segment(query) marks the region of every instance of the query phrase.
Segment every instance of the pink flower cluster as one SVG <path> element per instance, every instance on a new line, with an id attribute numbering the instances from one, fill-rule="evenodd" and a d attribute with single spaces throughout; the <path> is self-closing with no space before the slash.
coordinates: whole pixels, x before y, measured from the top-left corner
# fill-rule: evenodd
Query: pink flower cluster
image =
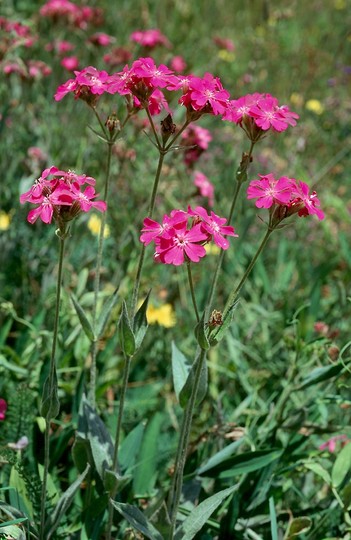
<path id="1" fill-rule="evenodd" d="M 208 199 L 208 204 L 211 208 L 214 203 L 214 186 L 209 180 L 202 172 L 198 171 L 194 171 L 194 185 L 198 188 L 199 194 L 203 197 Z"/>
<path id="2" fill-rule="evenodd" d="M 182 145 L 189 147 L 185 149 L 184 154 L 184 161 L 186 165 L 190 166 L 197 161 L 205 150 L 207 150 L 209 143 L 212 139 L 212 136 L 208 129 L 202 127 L 195 124 L 190 124 L 184 131 L 182 134 Z"/>
<path id="3" fill-rule="evenodd" d="M 52 69 L 45 62 L 38 60 L 30 60 L 27 62 L 17 59 L 11 61 L 10 60 L 3 62 L 2 69 L 5 75 L 10 75 L 14 73 L 18 75 L 23 79 L 40 79 L 48 76 L 52 73 Z"/>
<path id="4" fill-rule="evenodd" d="M 217 115 L 222 115 L 223 119 L 238 123 L 246 132 L 251 139 L 256 141 L 270 129 L 277 131 L 283 131 L 290 125 L 296 125 L 297 114 L 290 111 L 286 105 L 279 106 L 277 99 L 268 94 L 254 94 L 245 96 L 237 100 L 230 100 L 230 94 L 223 86 L 219 78 L 207 73 L 202 77 L 191 75 L 177 75 L 165 65 L 161 64 L 157 66 L 151 57 L 145 57 L 134 61 L 130 68 L 127 64 L 122 71 L 110 75 L 105 71 L 99 71 L 91 66 L 75 72 L 76 78 L 69 80 L 58 88 L 54 98 L 59 101 L 68 93 L 73 92 L 76 98 L 80 97 L 88 102 L 93 97 L 94 104 L 98 97 L 104 93 L 117 94 L 124 96 L 133 96 L 136 108 L 145 107 L 153 93 L 157 91 L 158 95 L 157 101 L 162 104 L 155 109 L 159 112 L 163 108 L 169 111 L 166 100 L 163 96 L 162 90 L 183 92 L 178 102 L 187 108 L 187 118 L 189 122 L 196 120 L 206 113 Z"/>
<path id="5" fill-rule="evenodd" d="M 150 29 L 142 31 L 137 31 L 133 32 L 130 36 L 131 41 L 133 41 L 146 48 L 152 49 L 159 45 L 164 45 L 162 46 L 170 47 L 171 45 L 167 37 L 162 34 L 159 29 Z"/>
<path id="6" fill-rule="evenodd" d="M 229 243 L 225 236 L 237 236 L 232 226 L 225 225 L 226 219 L 220 217 L 213 212 L 209 214 L 204 208 L 199 206 L 193 209 L 189 206 L 187 211 L 178 210 L 174 210 L 168 215 L 163 216 L 162 224 L 148 217 L 144 219 L 142 233 L 139 240 L 146 246 L 152 242 L 155 242 L 155 259 L 165 264 L 172 264 L 178 266 L 188 261 L 197 262 L 206 255 L 205 245 L 212 241 L 224 250 L 228 249 Z"/>
<path id="7" fill-rule="evenodd" d="M 253 93 L 255 94 L 248 94 L 238 99 L 229 101 L 227 109 L 222 119 L 239 124 L 245 131 L 251 140 L 258 140 L 263 133 L 270 129 L 279 132 L 285 131 L 289 125 L 296 126 L 296 121 L 299 117 L 297 114 L 289 110 L 288 106 L 284 105 L 280 106 L 277 99 L 269 94 Z"/>
<path id="8" fill-rule="evenodd" d="M 32 46 L 38 38 L 32 35 L 30 27 L 17 21 L 12 21 L 4 17 L 0 17 L 0 31 L 1 35 L 0 48 L 0 59 L 4 58 L 6 54 L 9 50 L 13 51 L 13 49 L 22 45 L 28 48 Z"/>
<path id="9" fill-rule="evenodd" d="M 279 212 L 280 220 L 293 214 L 298 213 L 299 216 L 305 216 L 313 214 L 317 216 L 319 220 L 324 219 L 324 214 L 320 208 L 320 202 L 315 191 L 310 194 L 308 185 L 301 181 L 286 177 L 275 179 L 272 173 L 265 175 L 259 175 L 260 179 L 251 181 L 247 190 L 247 199 L 257 199 L 255 204 L 259 208 L 270 208 L 272 213 L 275 211 L 277 206 L 281 208 Z"/>
<path id="10" fill-rule="evenodd" d="M 88 212 L 91 208 L 95 208 L 101 211 L 106 211 L 106 203 L 103 201 L 93 201 L 99 195 L 95 193 L 95 179 L 84 175 L 78 175 L 71 171 L 66 172 L 58 169 L 53 166 L 44 170 L 31 188 L 20 196 L 20 202 L 23 204 L 28 202 L 39 205 L 30 211 L 27 218 L 28 222 L 32 224 L 39 218 L 45 223 L 51 223 L 53 218 L 59 223 L 69 221 L 75 217 L 81 212 Z M 88 184 L 83 191 L 84 184 Z"/>
<path id="11" fill-rule="evenodd" d="M 50 18 L 54 20 L 64 19 L 75 26 L 82 29 L 86 29 L 89 23 L 100 24 L 102 23 L 102 10 L 99 8 L 94 8 L 87 6 L 79 6 L 68 0 L 48 0 L 40 9 L 40 15 Z"/>

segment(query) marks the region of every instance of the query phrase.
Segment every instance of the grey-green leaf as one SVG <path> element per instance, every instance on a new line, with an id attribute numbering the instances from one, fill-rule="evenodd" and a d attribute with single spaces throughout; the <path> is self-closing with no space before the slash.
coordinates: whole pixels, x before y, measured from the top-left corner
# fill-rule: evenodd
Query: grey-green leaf
<path id="1" fill-rule="evenodd" d="M 327 470 L 326 470 L 318 463 L 313 463 L 315 462 L 307 463 L 309 462 L 305 463 L 304 462 L 304 466 L 319 476 L 329 485 L 331 484 L 331 478 Z"/>
<path id="2" fill-rule="evenodd" d="M 137 507 L 127 504 L 121 503 L 111 500 L 111 503 L 114 507 L 128 522 L 135 529 L 151 540 L 164 540 L 163 537 L 155 527 L 149 522 L 145 516 Z"/>
<path id="3" fill-rule="evenodd" d="M 208 467 L 203 475 L 204 476 L 213 477 L 228 478 L 262 469 L 280 457 L 283 451 L 280 449 L 273 449 L 265 450 L 244 453 L 230 457 L 224 460 L 210 469 Z"/>
<path id="4" fill-rule="evenodd" d="M 199 345 L 202 349 L 207 350 L 210 348 L 210 344 L 207 335 L 207 330 L 205 324 L 205 311 L 204 311 L 202 316 L 195 328 L 195 336 Z"/>
<path id="5" fill-rule="evenodd" d="M 107 299 L 103 306 L 97 322 L 96 330 L 96 334 L 99 339 L 102 337 L 110 317 L 113 309 L 116 305 L 118 300 L 118 289 L 116 289 L 112 295 Z"/>
<path id="6" fill-rule="evenodd" d="M 133 327 L 135 338 L 135 345 L 137 351 L 139 349 L 146 334 L 148 327 L 148 323 L 146 315 L 150 294 L 150 290 L 144 301 L 136 313 L 134 317 L 133 323 Z"/>
<path id="7" fill-rule="evenodd" d="M 351 469 L 351 442 L 342 448 L 337 457 L 332 469 L 331 476 L 332 482 L 334 487 L 339 487 L 343 482 Z"/>
<path id="8" fill-rule="evenodd" d="M 230 487 L 219 492 L 208 498 L 199 504 L 184 521 L 178 534 L 178 531 L 175 538 L 178 540 L 192 540 L 201 529 L 213 513 L 225 499 L 235 492 L 238 488 L 238 483 L 237 485 Z"/>
<path id="9" fill-rule="evenodd" d="M 214 345 L 221 341 L 225 334 L 227 330 L 231 324 L 233 320 L 235 310 L 239 303 L 239 300 L 236 300 L 233 304 L 229 309 L 224 317 L 222 324 L 210 334 L 210 345 Z"/>
<path id="10" fill-rule="evenodd" d="M 59 414 L 60 406 L 58 395 L 58 386 L 56 370 L 55 365 L 53 368 L 54 374 L 51 382 L 50 378 L 50 374 L 46 379 L 44 383 L 42 399 L 40 412 L 43 417 L 48 421 L 55 417 Z"/>
<path id="11" fill-rule="evenodd" d="M 55 507 L 52 513 L 51 512 L 45 525 L 46 534 L 45 537 L 48 540 L 51 538 L 60 524 L 60 522 L 65 513 L 71 504 L 76 492 L 87 475 L 91 466 L 88 464 L 83 472 L 70 486 L 63 494 L 60 498 Z"/>
<path id="12" fill-rule="evenodd" d="M 298 388 L 298 391 L 321 382 L 326 381 L 341 374 L 344 368 L 344 364 L 340 363 L 324 367 L 314 369 L 311 373 L 309 373 Z"/>
<path id="13" fill-rule="evenodd" d="M 178 402 L 180 393 L 184 386 L 187 380 L 191 366 L 188 360 L 184 355 L 177 347 L 173 341 L 172 344 L 172 371 L 174 388 L 175 392 Z"/>
<path id="14" fill-rule="evenodd" d="M 89 339 L 91 342 L 96 341 L 96 337 L 91 323 L 88 318 L 84 310 L 77 300 L 74 296 L 75 295 L 71 295 L 71 299 L 79 319 L 83 329 L 86 335 Z"/>
<path id="15" fill-rule="evenodd" d="M 132 357 L 135 352 L 136 347 L 135 342 L 135 338 L 130 321 L 126 304 L 123 299 L 122 308 L 122 312 L 119 323 L 119 328 L 120 342 L 122 350 L 126 356 Z"/>

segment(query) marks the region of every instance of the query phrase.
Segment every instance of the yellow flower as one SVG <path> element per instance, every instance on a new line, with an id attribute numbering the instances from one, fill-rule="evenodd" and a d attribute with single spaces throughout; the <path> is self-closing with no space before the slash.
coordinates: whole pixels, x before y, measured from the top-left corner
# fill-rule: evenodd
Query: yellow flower
<path id="1" fill-rule="evenodd" d="M 335 9 L 340 10 L 342 10 L 346 8 L 346 0 L 334 0 L 334 5 Z"/>
<path id="2" fill-rule="evenodd" d="M 149 324 L 154 324 L 158 323 L 161 326 L 168 328 L 173 327 L 176 323 L 176 316 L 173 309 L 172 304 L 167 303 L 159 307 L 155 307 L 154 305 L 150 304 L 149 305 L 146 312 L 147 319 Z"/>
<path id="3" fill-rule="evenodd" d="M 296 92 L 293 92 L 290 97 L 290 101 L 292 105 L 300 107 L 303 105 L 304 101 L 304 99 L 302 95 Z"/>
<path id="4" fill-rule="evenodd" d="M 220 49 L 218 52 L 218 57 L 222 60 L 228 62 L 233 62 L 235 59 L 235 54 L 225 49 Z"/>
<path id="5" fill-rule="evenodd" d="M 3 211 L 0 211 L 0 231 L 4 231 L 8 229 L 10 225 L 11 220 L 10 215 Z"/>
<path id="6" fill-rule="evenodd" d="M 315 99 L 311 99 L 307 101 L 305 106 L 307 110 L 308 110 L 315 113 L 315 114 L 320 115 L 324 112 L 324 106 L 319 100 Z"/>
<path id="7" fill-rule="evenodd" d="M 92 214 L 89 219 L 87 225 L 92 234 L 96 236 L 99 234 L 101 226 L 101 218 L 95 214 Z M 108 225 L 105 225 L 104 234 L 104 238 L 105 238 L 109 237 L 110 233 L 110 229 Z"/>
<path id="8" fill-rule="evenodd" d="M 204 246 L 206 251 L 207 255 L 218 255 L 220 252 L 220 247 L 214 244 L 207 244 Z"/>

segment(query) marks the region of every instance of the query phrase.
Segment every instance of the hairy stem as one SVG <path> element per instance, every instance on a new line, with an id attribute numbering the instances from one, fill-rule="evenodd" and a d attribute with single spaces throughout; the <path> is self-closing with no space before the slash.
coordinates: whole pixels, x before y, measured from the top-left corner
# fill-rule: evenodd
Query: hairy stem
<path id="1" fill-rule="evenodd" d="M 194 286 L 192 277 L 191 266 L 191 262 L 187 260 L 187 269 L 188 279 L 191 295 L 195 313 L 197 321 L 198 323 L 200 320 L 200 318 L 198 309 L 196 301 Z"/>
<path id="2" fill-rule="evenodd" d="M 62 281 L 62 277 L 64 254 L 65 241 L 67 234 L 64 224 L 58 233 L 59 241 L 59 253 L 58 272 L 56 290 L 56 296 L 54 322 L 53 336 L 49 375 L 47 381 L 48 385 L 48 389 L 45 397 L 50 396 L 50 401 L 48 410 L 45 416 L 44 452 L 44 462 L 42 486 L 40 521 L 40 540 L 45 540 L 45 515 L 47 496 L 47 483 L 50 458 L 50 450 L 49 446 L 50 438 L 50 421 L 59 412 L 54 410 L 55 404 L 51 402 L 52 397 L 57 394 L 56 365 L 56 352 L 58 332 Z"/>

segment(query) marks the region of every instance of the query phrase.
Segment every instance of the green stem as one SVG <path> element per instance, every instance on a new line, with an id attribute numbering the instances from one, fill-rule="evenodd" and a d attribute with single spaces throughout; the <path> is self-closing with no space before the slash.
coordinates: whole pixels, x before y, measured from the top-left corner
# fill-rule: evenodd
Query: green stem
<path id="1" fill-rule="evenodd" d="M 255 264 L 259 256 L 263 250 L 267 243 L 270 236 L 274 229 L 268 227 L 265 235 L 257 251 L 252 259 L 243 276 L 237 287 L 230 294 L 224 309 L 223 318 L 228 312 L 235 302 L 244 284 Z"/>
<path id="2" fill-rule="evenodd" d="M 118 472 L 118 454 L 120 439 L 123 416 L 125 400 L 129 376 L 130 369 L 131 357 L 125 355 L 124 362 L 124 366 L 122 386 L 121 391 L 119 405 L 119 409 L 116 429 L 114 446 L 114 450 L 112 470 L 117 474 Z M 114 509 L 111 500 L 113 500 L 116 495 L 118 487 L 118 482 L 116 478 L 114 489 L 111 492 L 109 503 L 109 517 L 107 529 L 106 540 L 111 540 L 111 532 L 113 523 L 113 519 Z"/>
<path id="3" fill-rule="evenodd" d="M 62 282 L 62 277 L 64 254 L 65 240 L 67 236 L 65 226 L 63 226 L 59 233 L 59 238 L 60 242 L 59 253 L 58 272 L 56 290 L 56 299 L 52 347 L 50 363 L 50 369 L 47 381 L 48 385 L 46 400 L 49 398 L 50 402 L 48 406 L 49 408 L 45 416 L 44 452 L 44 463 L 41 500 L 40 523 L 40 540 L 44 540 L 45 524 L 45 514 L 47 495 L 47 484 L 50 456 L 49 440 L 50 438 L 50 419 L 56 416 L 57 412 L 53 410 L 55 406 L 51 401 L 53 395 L 57 393 L 56 368 L 56 353 L 59 319 L 60 305 Z"/>
<path id="4" fill-rule="evenodd" d="M 236 185 L 233 197 L 232 202 L 227 221 L 230 226 L 242 184 L 246 181 L 247 177 L 247 172 L 251 159 L 255 143 L 251 142 L 249 151 L 247 155 L 244 154 L 245 158 L 243 158 L 236 173 Z M 224 250 L 221 250 L 213 278 L 207 303 L 207 316 L 209 314 L 213 301 L 216 290 L 219 277 L 223 263 L 225 252 Z"/>
<path id="5" fill-rule="evenodd" d="M 175 465 L 174 478 L 169 505 L 170 520 L 171 522 L 169 534 L 169 540 L 173 539 L 174 532 L 176 524 L 177 515 L 183 482 L 184 470 L 187 454 L 187 450 L 189 442 L 192 422 L 203 366 L 203 362 L 206 361 L 206 351 L 201 349 L 197 362 L 192 391 L 184 413 L 180 440 L 178 444 L 177 459 Z"/>
<path id="6" fill-rule="evenodd" d="M 107 212 L 102 213 L 101 223 L 98 240 L 98 246 L 95 270 L 94 289 L 94 297 L 92 315 L 94 332 L 95 332 L 97 319 L 97 308 L 100 285 L 100 281 L 102 260 L 104 240 L 104 236 L 106 225 L 106 217 Z M 97 377 L 96 358 L 97 358 L 98 340 L 99 336 L 95 336 L 95 340 L 92 344 L 91 353 L 90 380 L 89 393 L 89 398 L 93 407 L 95 407 L 96 381 Z M 109 140 L 108 145 L 108 149 L 106 169 L 106 175 L 104 187 L 103 199 L 106 201 L 108 197 L 110 178 L 111 161 L 113 142 Z M 99 119 L 99 116 L 96 112 L 96 114 Z"/>
<path id="7" fill-rule="evenodd" d="M 145 110 L 147 114 L 155 139 L 155 140 L 157 144 L 157 148 L 161 151 L 162 148 L 164 151 L 164 146 L 160 144 L 159 138 L 153 121 L 152 116 L 151 114 L 148 106 L 145 106 Z"/>
<path id="8" fill-rule="evenodd" d="M 186 120 L 182 127 L 180 129 L 174 136 L 165 148 L 165 151 L 168 152 L 174 143 L 181 134 L 187 127 L 190 123 L 190 121 Z"/>
<path id="9" fill-rule="evenodd" d="M 195 293 L 192 276 L 191 267 L 191 262 L 187 260 L 187 270 L 189 285 L 193 304 L 197 321 L 198 323 L 200 320 L 199 312 L 198 310 L 196 300 Z"/>
<path id="10" fill-rule="evenodd" d="M 151 196 L 149 206 L 148 213 L 148 217 L 152 218 L 153 214 L 158 187 L 162 168 L 165 155 L 164 147 L 159 148 L 159 157 L 157 169 L 155 177 Z M 137 304 L 142 271 L 145 253 L 145 246 L 143 243 L 141 250 L 138 265 L 136 277 L 133 290 L 131 309 L 131 315 L 133 318 Z"/>
<path id="11" fill-rule="evenodd" d="M 100 116 L 97 111 L 95 106 L 92 107 L 92 108 L 97 119 L 101 129 L 106 139 L 108 138 L 108 135 L 107 130 L 100 117 Z"/>

